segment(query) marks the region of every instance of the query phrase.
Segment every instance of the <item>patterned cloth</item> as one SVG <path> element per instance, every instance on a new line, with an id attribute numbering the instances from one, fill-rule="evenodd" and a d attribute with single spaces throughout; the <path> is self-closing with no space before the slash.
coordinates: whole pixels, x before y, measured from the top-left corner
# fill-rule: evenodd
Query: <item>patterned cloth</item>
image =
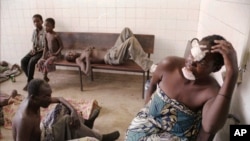
<path id="1" fill-rule="evenodd" d="M 41 73 L 50 72 L 56 71 L 56 67 L 54 63 L 54 62 L 63 58 L 64 57 L 60 54 L 57 56 L 53 56 L 49 53 L 51 52 L 47 52 L 44 59 L 40 59 L 37 64 L 38 71 L 43 72 Z"/>
<path id="2" fill-rule="evenodd" d="M 17 96 L 14 97 L 16 98 L 11 98 L 11 101 L 13 101 L 13 103 L 6 106 L 3 106 L 3 110 L 4 122 L 4 128 L 8 129 L 12 129 L 12 119 L 14 116 L 19 106 L 23 100 L 24 98 L 25 97 L 21 95 L 17 95 Z"/>
<path id="3" fill-rule="evenodd" d="M 58 60 L 62 59 L 63 57 L 61 53 L 60 47 L 62 47 L 60 43 L 61 43 L 60 37 L 58 35 L 54 34 L 53 35 L 51 34 L 46 36 L 51 36 L 51 39 L 49 39 L 45 37 L 45 43 L 43 55 L 45 55 L 41 57 L 44 59 L 40 59 L 37 64 L 38 70 L 43 73 L 52 72 L 56 70 L 56 66 L 54 64 L 55 61 Z"/>
<path id="4" fill-rule="evenodd" d="M 148 104 L 143 108 L 141 110 L 133 120 L 128 129 L 126 135 L 126 141 L 160 141 L 158 140 L 165 141 L 191 141 L 195 140 L 198 134 L 200 126 L 201 120 L 201 111 L 195 113 L 182 104 L 173 99 L 171 99 L 158 87 L 155 93 L 152 97 Z"/>
<path id="5" fill-rule="evenodd" d="M 42 121 L 40 127 L 42 132 L 41 135 L 41 141 L 54 141 L 55 139 L 53 133 L 52 127 L 50 127 L 66 114 L 69 115 L 70 113 L 69 109 L 68 109 L 61 104 L 57 104 L 55 108 L 50 112 L 48 114 Z"/>

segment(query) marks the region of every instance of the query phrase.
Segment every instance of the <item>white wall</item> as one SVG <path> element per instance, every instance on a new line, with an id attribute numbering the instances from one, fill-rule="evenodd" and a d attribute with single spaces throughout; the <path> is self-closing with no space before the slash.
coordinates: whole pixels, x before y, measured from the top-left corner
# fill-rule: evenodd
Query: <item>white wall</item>
<path id="1" fill-rule="evenodd" d="M 44 18 L 53 17 L 56 21 L 56 31 L 68 31 L 91 32 L 114 32 L 119 33 L 125 26 L 131 28 L 134 33 L 153 34 L 155 35 L 155 49 L 152 58 L 154 62 L 157 62 L 164 57 L 170 55 L 174 55 L 183 56 L 186 45 L 188 39 L 195 37 L 197 32 L 199 12 L 200 0 L 120 0 L 1 0 L 1 56 L 0 60 L 6 60 L 12 63 L 20 63 L 20 59 L 26 54 L 31 47 L 31 35 L 34 28 L 32 21 L 32 16 L 37 13 L 41 14 Z"/>
<path id="2" fill-rule="evenodd" d="M 237 52 L 239 65 L 241 64 L 242 60 L 243 52 L 246 52 L 246 48 L 248 47 L 250 48 L 250 0 L 201 0 L 200 16 L 199 20 L 198 29 L 198 37 L 202 38 L 201 37 L 212 34 L 218 34 L 223 36 L 232 43 L 235 48 Z M 234 96 L 232 100 L 231 108 L 230 112 L 239 117 L 243 125 L 244 124 L 250 124 L 250 114 L 247 109 L 249 109 L 250 105 L 249 101 L 250 97 L 249 93 L 250 89 L 249 90 L 250 75 L 249 74 L 250 64 L 248 60 L 248 67 L 246 71 L 243 75 L 243 81 L 236 89 Z M 229 127 L 227 123 L 217 136 L 215 140 L 220 141 L 229 141 Z M 221 82 L 222 82 L 220 74 L 221 73 L 217 73 L 216 78 Z"/>
<path id="3" fill-rule="evenodd" d="M 164 57 L 170 55 L 174 55 L 183 56 L 187 40 L 197 36 L 200 38 L 212 34 L 219 34 L 223 36 L 233 44 L 237 51 L 240 64 L 243 49 L 246 48 L 249 39 L 250 27 L 250 4 L 249 0 L 1 0 L 1 17 L 0 60 L 6 60 L 12 63 L 20 63 L 20 59 L 26 54 L 31 47 L 31 35 L 34 28 L 32 22 L 32 16 L 37 13 L 41 14 L 43 18 L 52 17 L 56 20 L 56 31 L 102 32 L 115 32 L 119 33 L 125 26 L 130 27 L 134 33 L 155 34 L 155 49 L 152 58 L 156 63 Z M 247 77 L 236 92 L 236 94 L 232 102 L 232 113 L 238 114 L 244 124 L 250 124 L 250 113 L 246 110 L 250 105 L 248 99 L 250 98 L 248 85 L 249 77 L 249 72 L 244 74 L 244 77 Z M 220 82 L 219 74 L 217 77 Z"/>

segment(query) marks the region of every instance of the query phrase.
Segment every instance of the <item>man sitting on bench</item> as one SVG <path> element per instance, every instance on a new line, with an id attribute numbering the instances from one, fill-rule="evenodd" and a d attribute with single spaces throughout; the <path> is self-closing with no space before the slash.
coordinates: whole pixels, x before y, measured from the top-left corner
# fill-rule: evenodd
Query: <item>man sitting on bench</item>
<path id="1" fill-rule="evenodd" d="M 132 32 L 129 28 L 124 28 L 123 30 L 116 41 L 115 45 L 112 48 L 108 49 L 99 49 L 94 47 L 90 47 L 86 49 L 81 53 L 80 57 L 76 58 L 76 63 L 80 66 L 82 71 L 87 75 L 89 75 L 91 71 L 90 70 L 90 64 L 93 63 L 103 63 L 112 65 L 116 65 L 123 64 L 126 60 L 131 59 L 135 61 L 144 71 L 147 71 L 153 69 L 157 65 L 154 65 L 152 60 L 149 59 L 147 55 L 142 48 L 140 44 Z"/>

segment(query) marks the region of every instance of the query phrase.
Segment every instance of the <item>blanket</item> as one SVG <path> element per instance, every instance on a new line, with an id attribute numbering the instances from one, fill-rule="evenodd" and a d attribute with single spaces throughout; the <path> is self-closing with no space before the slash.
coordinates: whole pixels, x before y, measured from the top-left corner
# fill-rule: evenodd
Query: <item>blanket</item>
<path id="1" fill-rule="evenodd" d="M 151 99 L 145 107 L 141 109 L 141 110 L 133 120 L 130 125 L 127 132 L 126 137 L 126 141 L 140 141 L 157 140 L 180 141 L 194 141 L 199 132 L 201 119 L 201 111 L 195 113 L 187 107 L 181 103 L 180 103 L 174 99 L 171 99 L 158 87 L 155 94 L 153 94 Z"/>

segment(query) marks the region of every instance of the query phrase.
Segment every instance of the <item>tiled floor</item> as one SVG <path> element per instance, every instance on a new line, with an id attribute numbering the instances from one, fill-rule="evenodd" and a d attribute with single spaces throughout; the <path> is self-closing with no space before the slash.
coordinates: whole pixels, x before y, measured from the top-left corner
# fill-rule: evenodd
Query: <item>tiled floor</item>
<path id="1" fill-rule="evenodd" d="M 94 129 L 102 133 L 106 133 L 110 132 L 114 130 L 120 130 L 121 135 L 118 141 L 123 141 L 124 139 L 126 130 L 130 123 L 132 119 L 139 110 L 143 106 L 144 102 L 141 97 L 142 91 L 142 77 L 137 75 L 116 74 L 106 73 L 102 73 L 96 72 L 94 75 L 94 82 L 84 76 L 82 77 L 84 78 L 83 87 L 84 91 L 80 91 L 80 87 L 79 76 L 77 71 L 61 70 L 56 70 L 58 71 L 49 74 L 50 81 L 49 83 L 51 86 L 53 91 L 52 96 L 59 96 L 67 98 L 80 98 L 93 99 L 97 100 L 100 106 L 102 107 L 101 112 L 95 123 Z M 16 82 L 7 81 L 0 84 L 0 90 L 9 94 L 13 89 L 17 89 L 20 94 L 27 95 L 27 93 L 21 89 L 24 87 L 26 80 L 24 73 L 16 78 Z M 2 140 L 7 141 L 12 141 L 11 130 L 8 130 L 1 127 L 3 138 Z M 41 72 L 35 72 L 35 78 L 42 78 Z"/>

